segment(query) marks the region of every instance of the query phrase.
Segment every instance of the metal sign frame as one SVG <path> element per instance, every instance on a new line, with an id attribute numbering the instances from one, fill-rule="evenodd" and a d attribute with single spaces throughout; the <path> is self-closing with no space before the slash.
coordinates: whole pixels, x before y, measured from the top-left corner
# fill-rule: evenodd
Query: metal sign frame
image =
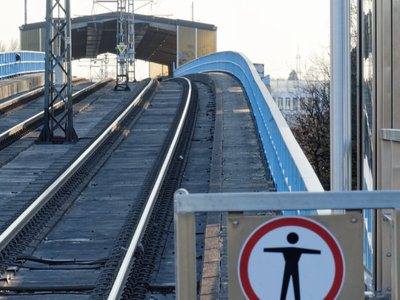
<path id="1" fill-rule="evenodd" d="M 196 299 L 196 281 L 195 212 L 231 212 L 280 210 L 337 210 L 394 209 L 392 216 L 393 229 L 392 270 L 392 299 L 400 299 L 400 191 L 365 191 L 343 192 L 290 192 L 270 193 L 266 192 L 256 193 L 224 193 L 190 194 L 185 189 L 180 189 L 175 194 L 174 200 L 176 256 L 176 291 L 177 299 L 183 300 Z"/>
<path id="2" fill-rule="evenodd" d="M 298 287 L 302 297 L 308 299 L 307 295 L 312 294 L 314 299 L 324 299 L 322 293 L 327 292 L 325 299 L 364 299 L 363 257 L 358 253 L 362 253 L 363 245 L 363 229 L 362 214 L 358 211 L 353 211 L 343 215 L 332 215 L 286 216 L 247 216 L 236 213 L 229 213 L 227 219 L 227 229 L 228 239 L 227 243 L 228 281 L 229 300 L 256 299 L 252 295 L 262 299 L 280 299 L 278 293 L 282 293 L 284 271 L 280 262 L 281 254 L 261 253 L 262 260 L 256 265 L 262 269 L 254 270 L 254 253 L 250 254 L 256 248 L 259 241 L 275 231 L 272 235 L 276 237 L 276 232 L 287 230 L 287 225 L 291 232 L 294 227 L 301 228 L 301 232 L 307 231 L 313 233 L 307 237 L 308 241 L 312 237 L 328 246 L 323 255 L 329 260 L 328 247 L 331 252 L 331 257 L 335 261 L 333 269 L 326 268 L 322 261 L 317 258 L 318 262 L 310 264 L 310 256 L 306 256 L 299 265 L 299 278 Z M 294 290 L 294 282 L 287 282 L 286 297 Z M 304 266 L 311 266 L 311 273 L 304 280 Z M 259 276 L 263 276 L 263 280 L 254 282 L 255 272 L 260 271 Z M 328 289 L 330 274 L 334 271 L 330 289 Z M 258 294 L 263 287 L 269 296 Z M 304 246 L 304 237 L 302 235 L 300 245 Z M 253 264 L 249 262 L 253 259 Z M 250 263 L 245 268 L 244 265 Z"/>

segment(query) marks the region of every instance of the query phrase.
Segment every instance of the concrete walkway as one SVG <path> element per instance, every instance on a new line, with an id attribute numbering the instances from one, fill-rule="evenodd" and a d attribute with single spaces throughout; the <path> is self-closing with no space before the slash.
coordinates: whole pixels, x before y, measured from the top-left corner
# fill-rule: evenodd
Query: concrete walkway
<path id="1" fill-rule="evenodd" d="M 216 117 L 209 192 L 215 193 L 222 192 L 254 192 L 269 191 L 273 189 L 273 183 L 262 155 L 257 131 L 247 97 L 239 81 L 235 78 L 229 75 L 221 73 L 211 73 L 211 77 L 215 85 L 216 103 Z M 228 299 L 227 247 L 226 224 L 226 213 L 209 213 L 207 217 L 207 224 L 205 236 L 204 257 L 200 299 L 204 300 L 219 299 Z"/>

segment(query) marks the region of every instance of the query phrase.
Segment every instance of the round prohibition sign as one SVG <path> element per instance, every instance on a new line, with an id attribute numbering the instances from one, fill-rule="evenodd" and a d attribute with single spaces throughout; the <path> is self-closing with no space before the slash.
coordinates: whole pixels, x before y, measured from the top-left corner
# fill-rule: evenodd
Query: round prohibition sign
<path id="1" fill-rule="evenodd" d="M 275 288 L 279 294 L 274 296 L 278 299 L 280 294 L 281 299 L 286 299 L 286 295 L 291 292 L 290 283 L 293 287 L 294 293 L 294 299 L 300 299 L 300 292 L 302 285 L 301 270 L 299 271 L 299 261 L 306 260 L 311 261 L 317 257 L 328 257 L 329 272 L 324 271 L 320 273 L 330 273 L 327 277 L 322 276 L 326 282 L 322 285 L 316 284 L 315 287 L 321 293 L 316 299 L 332 300 L 336 299 L 340 292 L 343 284 L 345 272 L 345 264 L 342 251 L 334 236 L 322 225 L 310 219 L 302 217 L 297 216 L 293 217 L 281 217 L 275 218 L 264 223 L 254 230 L 249 236 L 245 242 L 239 255 L 238 270 L 239 281 L 243 292 L 248 299 L 253 300 L 266 298 L 260 295 L 259 288 L 268 289 L 266 280 L 263 276 L 264 268 L 271 273 L 265 277 L 275 280 L 279 277 L 279 286 L 282 281 L 282 287 Z M 290 243 L 292 246 L 305 245 L 300 243 L 295 244 L 305 236 L 304 240 L 312 240 L 311 243 L 306 242 L 305 246 L 314 245 L 312 248 L 323 248 L 322 253 L 318 250 L 295 247 L 281 247 L 282 243 L 278 241 L 279 247 L 264 248 L 266 241 L 270 240 L 274 240 L 271 244 L 276 243 L 275 240 L 283 240 L 275 237 L 284 235 L 285 244 Z M 263 266 L 264 260 L 261 256 L 266 254 L 273 255 L 275 261 L 281 259 L 281 264 L 280 271 L 276 272 L 273 266 L 267 264 Z M 288 263 L 293 265 L 293 255 L 295 256 L 295 266 L 288 267 Z M 324 268 L 324 265 L 317 263 L 315 268 Z M 279 272 L 284 276 L 278 276 Z M 256 269 L 251 266 L 257 265 Z M 271 297 L 270 290 L 268 296 Z M 296 254 L 292 254 L 294 250 Z M 278 251 L 280 254 L 276 256 Z M 278 285 L 275 281 L 275 286 Z"/>

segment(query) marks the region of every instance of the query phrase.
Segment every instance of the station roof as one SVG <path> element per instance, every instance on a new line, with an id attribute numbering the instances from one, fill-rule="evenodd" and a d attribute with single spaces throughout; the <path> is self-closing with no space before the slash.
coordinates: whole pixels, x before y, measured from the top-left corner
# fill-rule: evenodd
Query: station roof
<path id="1" fill-rule="evenodd" d="M 177 46 L 177 26 L 182 26 L 214 31 L 218 30 L 214 25 L 196 22 L 145 15 L 135 14 L 135 28 L 136 58 L 139 59 L 169 65 L 176 60 Z M 73 59 L 86 58 L 94 58 L 100 54 L 109 52 L 116 53 L 116 22 L 118 15 L 117 11 L 108 13 L 79 17 L 71 19 L 72 37 L 72 55 Z M 43 28 L 45 28 L 46 22 L 40 22 L 20 26 L 20 31 L 28 31 Z M 32 51 L 38 49 L 28 49 Z"/>

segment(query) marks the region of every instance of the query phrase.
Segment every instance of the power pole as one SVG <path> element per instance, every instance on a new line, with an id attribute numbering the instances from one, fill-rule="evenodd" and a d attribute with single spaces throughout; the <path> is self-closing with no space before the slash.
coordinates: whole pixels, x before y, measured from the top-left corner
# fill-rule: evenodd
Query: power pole
<path id="1" fill-rule="evenodd" d="M 27 0 L 24 0 L 24 23 L 26 26 L 27 22 Z"/>
<path id="2" fill-rule="evenodd" d="M 128 61 L 129 59 L 128 77 L 130 81 L 136 81 L 135 66 L 135 37 L 134 16 L 134 0 L 128 0 L 128 44 L 129 54 Z"/>
<path id="3" fill-rule="evenodd" d="M 70 8 L 70 0 L 64 0 L 64 5 L 60 4 L 62 0 L 46 0 L 46 24 L 45 67 L 45 92 L 44 115 L 44 125 L 39 138 L 40 141 L 45 143 L 60 142 L 68 142 L 70 143 L 77 142 L 78 138 L 73 126 L 72 94 L 71 79 L 72 72 L 71 69 L 71 31 Z M 55 114 L 55 104 L 59 101 L 64 102 L 64 110 L 57 118 Z M 53 134 L 57 128 L 61 129 L 64 135 L 57 137 Z"/>
<path id="4" fill-rule="evenodd" d="M 115 90 L 130 90 L 127 82 L 136 80 L 135 67 L 135 42 L 134 19 L 134 0 L 93 0 L 92 13 L 95 12 L 95 6 L 99 5 L 105 8 L 104 4 L 109 3 L 117 3 L 117 17 L 116 40 L 116 53 L 117 57 L 116 74 L 116 83 Z"/>
<path id="5" fill-rule="evenodd" d="M 194 21 L 194 1 L 192 1 L 191 6 L 191 19 L 193 23 Z"/>
<path id="6" fill-rule="evenodd" d="M 299 80 L 301 77 L 301 58 L 299 46 L 297 47 L 296 64 L 296 72 Z"/>
<path id="7" fill-rule="evenodd" d="M 130 80 L 134 80 L 135 76 L 134 61 L 134 0 L 117 0 L 117 32 L 116 36 L 117 46 L 117 56 L 116 83 L 115 90 L 130 90 L 128 85 L 129 79 L 129 75 L 133 76 Z"/>

